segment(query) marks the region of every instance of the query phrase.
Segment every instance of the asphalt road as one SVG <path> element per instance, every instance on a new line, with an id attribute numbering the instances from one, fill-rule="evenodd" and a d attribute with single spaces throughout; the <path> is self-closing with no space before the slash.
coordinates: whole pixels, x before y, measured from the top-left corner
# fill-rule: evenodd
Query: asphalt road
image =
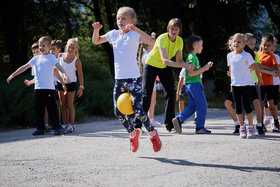
<path id="1" fill-rule="evenodd" d="M 146 131 L 140 138 L 140 147 L 136 153 L 132 153 L 129 149 L 129 143 L 128 134 L 118 120 L 102 121 L 94 121 L 76 125 L 76 132 L 62 136 L 46 135 L 35 137 L 31 135 L 34 129 L 0 132 L 0 186 L 130 186 L 258 186 L 280 186 L 280 133 L 272 133 L 270 126 L 265 137 L 253 139 L 241 139 L 237 136 L 232 135 L 234 125 L 225 110 L 219 110 L 209 109 L 207 117 L 206 127 L 213 132 L 209 135 L 198 135 L 194 133 L 195 127 L 191 119 L 183 124 L 183 131 L 181 135 L 167 132 L 164 127 L 157 127 L 163 144 L 162 151 L 154 153 Z M 156 120 L 163 122 L 163 116 L 156 116 Z"/>

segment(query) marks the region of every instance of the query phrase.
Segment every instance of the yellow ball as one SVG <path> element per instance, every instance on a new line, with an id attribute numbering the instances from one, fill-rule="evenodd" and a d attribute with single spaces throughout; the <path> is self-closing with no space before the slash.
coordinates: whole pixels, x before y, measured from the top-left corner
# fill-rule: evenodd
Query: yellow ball
<path id="1" fill-rule="evenodd" d="M 132 102 L 130 93 L 123 93 L 118 97 L 117 102 L 117 107 L 120 112 L 126 115 L 130 115 L 134 113 L 132 105 Z"/>

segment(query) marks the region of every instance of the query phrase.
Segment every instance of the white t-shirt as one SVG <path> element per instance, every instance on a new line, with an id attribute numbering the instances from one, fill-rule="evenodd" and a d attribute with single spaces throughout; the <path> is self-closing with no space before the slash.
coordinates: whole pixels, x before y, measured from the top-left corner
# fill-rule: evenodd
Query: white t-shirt
<path id="1" fill-rule="evenodd" d="M 273 77 L 274 86 L 275 85 L 280 85 L 280 81 L 279 77 Z M 280 59 L 279 55 L 275 54 L 274 55 L 278 64 L 280 64 Z"/>
<path id="2" fill-rule="evenodd" d="M 48 55 L 38 55 L 32 58 L 28 63 L 34 69 L 35 89 L 49 89 L 53 90 L 55 89 L 54 84 L 54 77 L 53 72 L 55 68 L 55 66 L 58 62 L 55 56 L 51 54 L 46 54 Z"/>
<path id="3" fill-rule="evenodd" d="M 105 34 L 105 36 L 108 41 L 113 47 L 114 57 L 115 79 L 121 79 L 136 78 L 140 77 L 140 72 L 139 68 L 137 64 L 137 53 L 140 41 L 140 36 L 137 32 L 133 31 L 129 31 L 128 33 L 124 34 L 123 35 L 121 30 L 111 30 Z"/>
<path id="4" fill-rule="evenodd" d="M 231 85 L 234 86 L 243 86 L 254 85 L 253 73 L 252 72 L 249 68 L 249 66 L 256 62 L 255 61 L 251 55 L 247 52 L 244 51 L 240 54 L 235 55 L 234 52 L 235 51 L 228 53 L 227 58 L 227 63 L 231 68 Z"/>
<path id="5" fill-rule="evenodd" d="M 148 51 L 143 51 L 142 60 L 143 67 L 145 67 L 146 63 L 146 59 L 149 53 Z"/>
<path id="6" fill-rule="evenodd" d="M 60 64 L 63 68 L 68 77 L 69 77 L 71 83 L 72 82 L 77 82 L 76 69 L 76 63 L 75 65 L 77 58 L 77 57 L 74 58 L 72 62 L 68 63 L 64 62 L 63 58 L 64 58 L 65 53 L 64 52 L 60 58 L 59 62 Z M 62 76 L 62 74 L 60 71 L 60 75 Z"/>

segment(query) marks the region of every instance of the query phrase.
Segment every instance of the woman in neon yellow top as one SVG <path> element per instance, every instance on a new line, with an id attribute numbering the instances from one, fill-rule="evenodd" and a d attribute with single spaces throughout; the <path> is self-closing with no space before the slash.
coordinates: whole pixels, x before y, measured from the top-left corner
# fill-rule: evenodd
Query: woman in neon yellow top
<path id="1" fill-rule="evenodd" d="M 154 83 L 157 76 L 158 76 L 164 88 L 164 92 L 166 104 L 165 111 L 165 123 L 167 131 L 171 131 L 173 127 L 172 120 L 175 115 L 175 104 L 174 85 L 174 81 L 172 71 L 170 67 L 176 67 L 180 68 L 193 69 L 193 65 L 184 62 L 182 58 L 183 42 L 182 37 L 178 36 L 182 31 L 182 24 L 181 20 L 177 18 L 174 18 L 169 21 L 167 28 L 167 33 L 162 34 L 157 38 L 153 48 L 149 54 L 146 60 L 146 64 L 143 75 L 143 108 L 146 113 L 149 110 Z M 141 123 L 137 119 L 135 122 L 135 127 L 141 128 Z M 176 62 L 169 59 L 176 56 Z"/>

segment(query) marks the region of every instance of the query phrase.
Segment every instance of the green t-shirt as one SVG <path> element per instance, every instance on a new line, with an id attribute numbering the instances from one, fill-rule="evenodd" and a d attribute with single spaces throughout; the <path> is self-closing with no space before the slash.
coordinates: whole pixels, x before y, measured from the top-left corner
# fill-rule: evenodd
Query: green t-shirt
<path id="1" fill-rule="evenodd" d="M 166 68 L 166 66 L 163 62 L 160 55 L 159 50 L 159 48 L 165 48 L 166 50 L 168 59 L 170 59 L 176 55 L 176 54 L 179 50 L 183 50 L 183 41 L 181 37 L 179 36 L 177 36 L 175 41 L 173 43 L 168 37 L 168 33 L 163 33 L 165 34 L 162 34 L 157 38 L 153 48 L 149 54 L 146 59 L 146 64 L 150 65 L 157 68 L 162 68 L 160 69 Z"/>
<path id="2" fill-rule="evenodd" d="M 194 65 L 194 71 L 199 70 L 200 68 L 199 61 L 197 56 L 191 53 L 189 53 L 187 57 L 186 62 L 192 61 L 192 63 L 189 63 Z M 194 75 L 196 76 L 190 77 L 188 75 L 188 70 L 186 69 L 185 83 L 194 83 L 201 82 L 200 74 Z"/>
<path id="3" fill-rule="evenodd" d="M 255 57 L 255 61 L 256 63 L 260 63 L 259 57 L 257 53 L 257 52 L 254 51 Z M 254 70 L 253 73 L 254 81 L 255 83 L 258 82 L 258 79 L 256 74 Z"/>

